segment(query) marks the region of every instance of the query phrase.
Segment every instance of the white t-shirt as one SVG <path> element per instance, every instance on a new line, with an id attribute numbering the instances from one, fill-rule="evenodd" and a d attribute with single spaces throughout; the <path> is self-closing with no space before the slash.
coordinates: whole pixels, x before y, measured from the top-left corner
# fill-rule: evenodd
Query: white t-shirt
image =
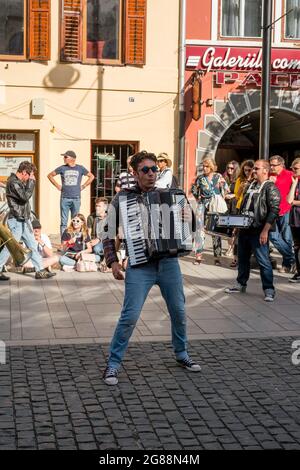
<path id="1" fill-rule="evenodd" d="M 52 245 L 50 240 L 48 236 L 47 235 L 42 233 L 41 236 L 42 244 L 38 243 L 38 251 L 42 257 L 47 257 L 47 256 L 44 251 L 44 247 L 42 247 L 42 246 L 44 243 L 46 247 L 50 249 L 52 249 Z"/>
<path id="2" fill-rule="evenodd" d="M 158 174 L 157 179 L 155 185 L 158 188 L 170 188 L 172 183 L 172 175 L 173 177 L 172 170 L 169 168 L 165 168 L 163 171 Z"/>

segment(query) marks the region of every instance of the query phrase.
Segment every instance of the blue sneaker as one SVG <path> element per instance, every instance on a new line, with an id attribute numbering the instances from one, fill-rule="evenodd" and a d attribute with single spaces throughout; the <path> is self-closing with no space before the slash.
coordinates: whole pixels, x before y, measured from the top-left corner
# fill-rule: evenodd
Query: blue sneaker
<path id="1" fill-rule="evenodd" d="M 186 359 L 181 359 L 183 360 L 177 359 L 177 363 L 182 367 L 192 372 L 197 372 L 201 371 L 201 366 L 191 359 L 192 358 L 187 357 Z"/>

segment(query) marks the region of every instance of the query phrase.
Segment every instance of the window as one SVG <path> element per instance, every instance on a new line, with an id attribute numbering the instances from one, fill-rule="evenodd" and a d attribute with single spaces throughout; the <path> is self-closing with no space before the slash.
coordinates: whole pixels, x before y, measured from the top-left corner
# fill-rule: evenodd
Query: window
<path id="1" fill-rule="evenodd" d="M 235 37 L 256 38 L 262 36 L 261 25 L 262 27 L 262 0 L 222 0 L 222 8 L 221 35 L 225 37 Z"/>
<path id="2" fill-rule="evenodd" d="M 0 59 L 7 59 L 17 60 L 21 59 L 46 60 L 50 60 L 50 0 L 0 0 Z"/>
<path id="3" fill-rule="evenodd" d="M 24 0 L 0 0 L 0 55 L 15 56 L 23 57 L 25 52 L 24 35 L 25 9 Z"/>
<path id="4" fill-rule="evenodd" d="M 121 20 L 121 13 L 120 9 L 122 1 L 118 0 L 87 0 L 86 25 L 86 35 L 85 39 L 86 49 L 86 59 L 98 59 L 119 60 L 121 59 L 120 54 Z"/>
<path id="5" fill-rule="evenodd" d="M 286 0 L 286 12 L 287 12 L 292 9 L 292 10 L 286 17 L 285 34 L 285 38 L 288 39 L 299 39 L 300 37 L 300 0 Z"/>
<path id="6" fill-rule="evenodd" d="M 61 60 L 67 62 L 99 63 L 108 64 L 123 64 L 143 65 L 145 61 L 146 8 L 146 0 L 62 0 L 61 54 Z"/>
<path id="7" fill-rule="evenodd" d="M 95 177 L 92 183 L 91 196 L 91 210 L 94 211 L 95 203 L 95 199 L 98 197 L 107 197 L 110 201 L 115 194 L 115 188 L 120 172 L 127 170 L 127 158 L 137 152 L 139 148 L 139 142 L 98 141 L 92 141 L 92 159 L 91 170 Z"/>

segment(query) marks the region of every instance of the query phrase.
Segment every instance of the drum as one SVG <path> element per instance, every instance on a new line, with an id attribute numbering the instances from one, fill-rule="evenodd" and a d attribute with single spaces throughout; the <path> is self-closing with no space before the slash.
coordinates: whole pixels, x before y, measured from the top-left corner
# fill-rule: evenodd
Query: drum
<path id="1" fill-rule="evenodd" d="M 216 220 L 216 225 L 217 227 L 238 228 L 248 228 L 252 225 L 253 219 L 253 218 L 247 215 L 240 214 L 238 215 L 227 215 L 219 214 Z"/>
<path id="2" fill-rule="evenodd" d="M 226 226 L 227 225 L 222 226 L 222 227 L 218 225 L 218 222 L 220 215 L 219 213 L 208 212 L 205 217 L 205 232 L 210 235 L 223 237 L 228 238 L 232 237 L 231 236 L 231 232 L 230 227 Z"/>

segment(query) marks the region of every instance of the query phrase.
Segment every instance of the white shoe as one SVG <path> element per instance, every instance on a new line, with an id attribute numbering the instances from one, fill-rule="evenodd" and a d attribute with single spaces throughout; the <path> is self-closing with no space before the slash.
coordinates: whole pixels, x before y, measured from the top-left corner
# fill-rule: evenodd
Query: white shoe
<path id="1" fill-rule="evenodd" d="M 75 271 L 74 267 L 73 266 L 63 265 L 62 270 L 66 272 L 71 272 Z"/>

